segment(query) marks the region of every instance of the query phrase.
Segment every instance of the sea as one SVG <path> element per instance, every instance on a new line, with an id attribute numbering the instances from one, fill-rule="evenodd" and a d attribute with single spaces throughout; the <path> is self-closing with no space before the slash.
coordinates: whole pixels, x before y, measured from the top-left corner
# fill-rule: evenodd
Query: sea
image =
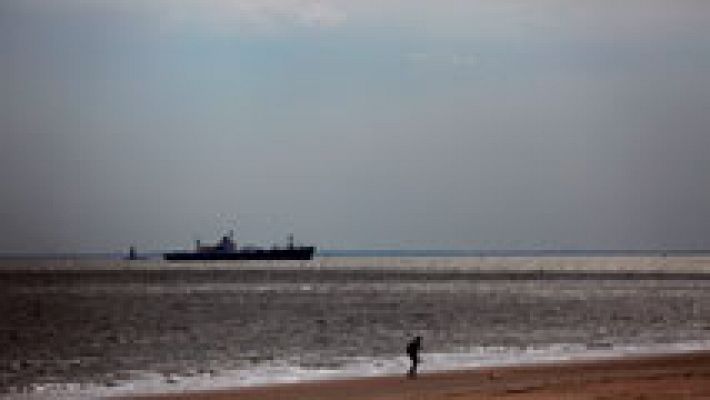
<path id="1" fill-rule="evenodd" d="M 231 388 L 315 380 L 404 374 L 409 366 L 404 347 L 413 336 L 423 337 L 421 372 L 690 351 L 710 349 L 710 255 L 587 254 L 545 255 L 430 255 L 424 254 L 336 254 L 319 256 L 310 261 L 195 263 L 168 263 L 158 259 L 132 261 L 98 258 L 0 259 L 0 399 L 76 399 Z"/>

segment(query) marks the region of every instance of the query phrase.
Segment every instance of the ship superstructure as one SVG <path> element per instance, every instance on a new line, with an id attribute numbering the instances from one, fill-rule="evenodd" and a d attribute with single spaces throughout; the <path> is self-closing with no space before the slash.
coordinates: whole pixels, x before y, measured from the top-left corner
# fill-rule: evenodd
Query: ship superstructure
<path id="1" fill-rule="evenodd" d="M 230 231 L 229 235 L 224 235 L 215 245 L 202 245 L 198 239 L 194 251 L 179 251 L 164 253 L 163 258 L 169 261 L 207 261 L 230 260 L 308 260 L 312 259 L 316 249 L 315 246 L 298 246 L 294 245 L 293 235 L 289 235 L 287 245 L 283 246 L 279 246 L 275 245 L 270 248 L 265 248 L 249 246 L 239 247 L 237 242 L 234 239 L 234 232 Z"/>

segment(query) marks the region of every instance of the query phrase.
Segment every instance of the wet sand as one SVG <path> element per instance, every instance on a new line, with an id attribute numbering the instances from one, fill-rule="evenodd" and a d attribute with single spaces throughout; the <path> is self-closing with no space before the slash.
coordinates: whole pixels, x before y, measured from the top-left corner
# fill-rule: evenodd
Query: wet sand
<path id="1" fill-rule="evenodd" d="M 692 353 L 580 362 L 565 362 L 528 366 L 421 374 L 417 380 L 409 380 L 402 377 L 382 377 L 305 383 L 220 391 L 157 395 L 132 398 L 146 400 L 258 400 L 448 400 L 511 399 L 539 400 L 543 399 L 590 400 L 642 399 L 646 400 L 667 399 L 710 399 L 710 352 L 696 352 Z"/>

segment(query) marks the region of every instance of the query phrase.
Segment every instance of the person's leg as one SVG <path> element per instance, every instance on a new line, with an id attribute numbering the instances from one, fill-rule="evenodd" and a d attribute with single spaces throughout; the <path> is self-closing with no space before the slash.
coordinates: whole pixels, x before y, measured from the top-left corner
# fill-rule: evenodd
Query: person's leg
<path id="1" fill-rule="evenodd" d="M 411 363 L 410 368 L 408 372 L 408 377 L 412 378 L 413 377 L 415 376 L 416 372 L 416 357 L 414 357 L 410 356 L 410 361 Z"/>

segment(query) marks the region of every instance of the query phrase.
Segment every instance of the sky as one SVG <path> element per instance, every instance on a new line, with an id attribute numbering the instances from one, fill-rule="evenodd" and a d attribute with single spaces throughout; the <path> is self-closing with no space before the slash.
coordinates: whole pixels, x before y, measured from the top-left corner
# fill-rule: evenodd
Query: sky
<path id="1" fill-rule="evenodd" d="M 189 247 L 196 238 L 207 242 L 234 228 L 241 243 L 268 244 L 294 232 L 296 240 L 331 249 L 710 249 L 710 3 L 705 0 L 16 0 L 2 0 L 0 10 L 0 252 L 90 252 L 122 250 L 131 245 L 151 250 Z"/>

